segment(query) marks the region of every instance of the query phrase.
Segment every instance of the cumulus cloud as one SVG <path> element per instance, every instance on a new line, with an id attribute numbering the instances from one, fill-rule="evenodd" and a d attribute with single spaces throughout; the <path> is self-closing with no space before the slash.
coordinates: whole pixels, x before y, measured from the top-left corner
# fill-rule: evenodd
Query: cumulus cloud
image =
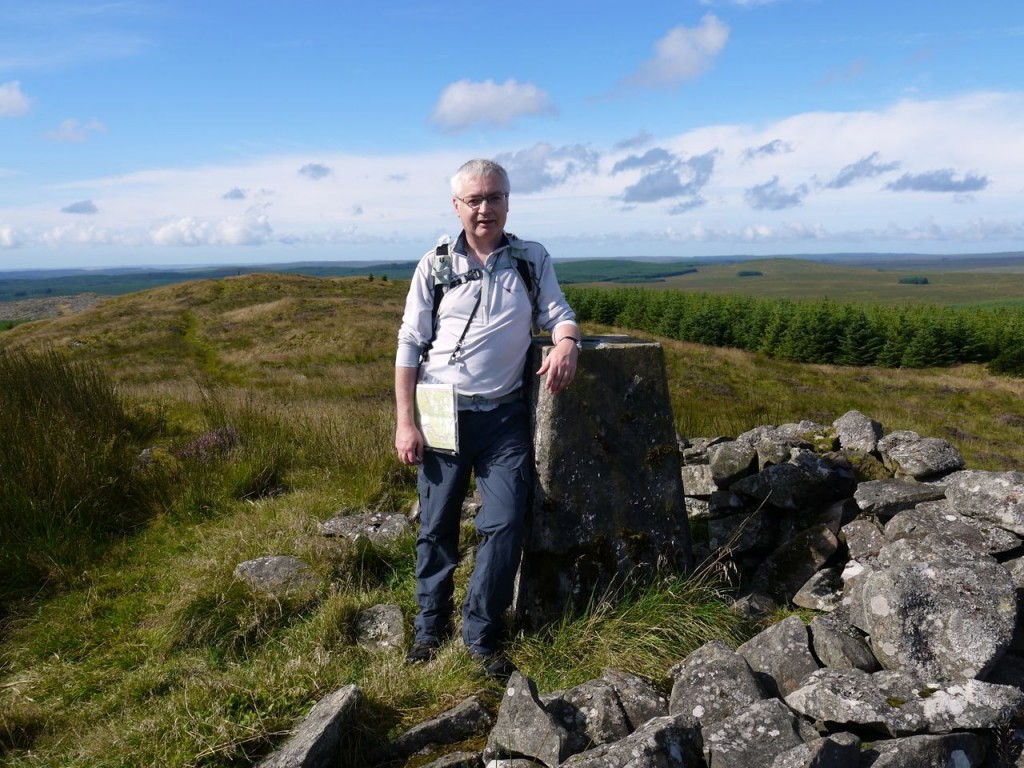
<path id="1" fill-rule="evenodd" d="M 953 169 L 942 169 L 916 174 L 906 173 L 898 179 L 886 185 L 885 188 L 892 191 L 915 191 L 949 193 L 966 193 L 984 190 L 989 184 L 988 177 L 969 173 L 961 179 L 956 179 Z"/>
<path id="2" fill-rule="evenodd" d="M 624 81 L 627 85 L 637 85 L 645 87 L 656 87 L 673 86 L 700 75 L 708 69 L 716 56 L 723 50 L 730 33 L 729 27 L 710 12 L 703 17 L 699 26 L 692 28 L 680 26 L 671 30 L 655 44 L 655 57 L 641 64 L 637 72 L 627 77 Z"/>
<path id="3" fill-rule="evenodd" d="M 93 215 L 98 213 L 98 209 L 95 205 L 92 200 L 83 200 L 65 206 L 61 208 L 61 213 L 76 214 Z"/>
<path id="4" fill-rule="evenodd" d="M 22 92 L 19 81 L 10 81 L 6 83 L 0 83 L 0 117 L 17 117 L 28 113 L 31 108 L 31 99 Z"/>
<path id="5" fill-rule="evenodd" d="M 266 213 L 262 207 L 254 207 L 247 210 L 244 215 L 231 217 L 218 221 L 211 221 L 192 216 L 184 217 L 155 226 L 149 231 L 149 239 L 154 245 L 195 247 L 209 245 L 258 245 L 270 242 L 273 238 L 273 231 Z"/>
<path id="6" fill-rule="evenodd" d="M 547 143 L 541 142 L 528 149 L 517 152 L 499 155 L 494 159 L 505 167 L 511 178 L 515 180 L 514 191 L 524 193 L 535 192 L 562 184 L 581 173 L 597 171 L 599 157 L 597 153 L 581 145 L 570 145 L 555 147 Z"/>
<path id="7" fill-rule="evenodd" d="M 806 185 L 800 185 L 792 191 L 785 190 L 779 183 L 779 179 L 776 175 L 771 181 L 749 188 L 744 194 L 744 198 L 749 206 L 757 210 L 781 210 L 801 205 L 808 191 Z"/>
<path id="8" fill-rule="evenodd" d="M 794 149 L 793 145 L 780 139 L 776 139 L 758 147 L 744 149 L 743 157 L 746 162 L 760 157 L 769 156 L 775 156 L 792 153 Z"/>
<path id="9" fill-rule="evenodd" d="M 677 203 L 672 212 L 680 212 L 702 205 L 704 201 L 698 199 L 700 191 L 708 184 L 713 173 L 717 151 L 713 151 L 684 160 L 661 148 L 655 148 L 640 156 L 631 156 L 614 165 L 612 173 L 639 168 L 645 170 L 640 180 L 625 189 L 621 200 L 627 203 L 647 203 L 681 197 L 690 197 L 694 199 Z"/>
<path id="10" fill-rule="evenodd" d="M 333 173 L 332 169 L 323 163 L 309 163 L 299 168 L 298 173 L 313 180 L 319 180 L 325 178 Z"/>
<path id="11" fill-rule="evenodd" d="M 648 144 L 653 137 L 648 131 L 642 131 L 634 136 L 623 140 L 615 144 L 613 148 L 618 151 L 637 149 Z"/>
<path id="12" fill-rule="evenodd" d="M 105 133 L 107 128 L 99 119 L 94 118 L 84 123 L 74 119 L 66 119 L 55 129 L 47 132 L 47 136 L 50 140 L 62 143 L 80 143 L 86 141 L 92 133 Z"/>
<path id="13" fill-rule="evenodd" d="M 632 155 L 616 163 L 613 167 L 611 172 L 613 175 L 623 171 L 675 163 L 676 158 L 671 153 L 662 148 L 652 148 L 641 156 Z"/>
<path id="14" fill-rule="evenodd" d="M 7 248 L 11 249 L 20 246 L 20 239 L 12 226 L 0 226 L 0 248 Z"/>
<path id="15" fill-rule="evenodd" d="M 234 187 L 220 197 L 225 200 L 245 200 L 247 197 L 247 193 L 245 190 L 238 187 Z"/>
<path id="16" fill-rule="evenodd" d="M 879 152 L 873 152 L 871 155 L 864 157 L 853 163 L 842 168 L 833 180 L 825 184 L 826 188 L 839 189 L 847 187 L 861 179 L 871 178 L 900 168 L 900 162 L 878 163 Z"/>
<path id="17" fill-rule="evenodd" d="M 551 102 L 547 93 L 533 84 L 519 83 L 512 78 L 499 85 L 492 80 L 477 82 L 464 79 L 448 85 L 442 92 L 429 121 L 445 132 L 458 133 L 475 126 L 490 128 L 510 128 L 522 117 L 534 115 L 557 114 L 557 110 Z"/>

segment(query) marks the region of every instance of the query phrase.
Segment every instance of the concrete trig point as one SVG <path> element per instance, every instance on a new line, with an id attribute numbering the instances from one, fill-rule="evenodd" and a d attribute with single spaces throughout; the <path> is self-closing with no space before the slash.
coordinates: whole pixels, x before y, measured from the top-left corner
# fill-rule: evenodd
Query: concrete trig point
<path id="1" fill-rule="evenodd" d="M 532 391 L 535 465 L 535 479 L 514 608 L 526 628 L 535 628 L 560 618 L 566 610 L 576 613 L 617 585 L 650 577 L 659 569 L 677 573 L 690 568 L 690 533 L 685 509 L 679 458 L 662 347 L 657 343 L 624 336 L 584 337 L 575 378 L 569 390 L 554 396 L 538 385 Z M 552 346 L 540 339 L 533 341 L 529 363 L 535 372 Z"/>

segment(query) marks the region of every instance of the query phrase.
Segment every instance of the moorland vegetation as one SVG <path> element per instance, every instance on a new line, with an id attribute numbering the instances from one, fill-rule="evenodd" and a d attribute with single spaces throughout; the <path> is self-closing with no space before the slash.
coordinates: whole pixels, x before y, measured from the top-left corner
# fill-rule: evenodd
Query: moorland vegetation
<path id="1" fill-rule="evenodd" d="M 0 333 L 0 429 L 11 438 L 0 443 L 0 762 L 14 766 L 234 766 L 250 764 L 272 748 L 317 699 L 347 683 L 359 683 L 366 708 L 344 748 L 352 765 L 384 739 L 478 691 L 498 695 L 474 670 L 456 642 L 428 667 L 404 668 L 401 650 L 371 653 L 354 642 L 358 612 L 380 603 L 397 603 L 412 622 L 414 542 L 338 544 L 318 536 L 315 523 L 343 511 L 405 511 L 415 497 L 415 474 L 394 458 L 392 390 L 394 341 L 407 285 L 403 281 L 252 274 L 178 284 L 114 298 L 73 316 L 20 324 Z M 855 408 L 889 426 L 952 439 L 972 468 L 1015 469 L 1024 466 L 1024 380 L 992 374 L 979 364 L 897 369 L 814 364 L 680 341 L 661 335 L 677 429 L 685 437 L 737 434 L 756 425 L 810 419 L 826 423 Z M 713 637 L 735 645 L 755 629 L 738 621 L 723 587 L 705 578 L 668 577 L 641 593 L 620 595 L 537 635 L 513 634 L 509 655 L 544 691 L 584 682 L 610 666 L 664 680 L 666 666 Z M 236 563 L 268 554 L 297 555 L 310 564 L 315 580 L 284 599 L 256 594 L 232 577 Z M 631 330 L 590 320 L 583 328 L 590 334 Z M 472 546 L 471 525 L 462 543 Z"/>

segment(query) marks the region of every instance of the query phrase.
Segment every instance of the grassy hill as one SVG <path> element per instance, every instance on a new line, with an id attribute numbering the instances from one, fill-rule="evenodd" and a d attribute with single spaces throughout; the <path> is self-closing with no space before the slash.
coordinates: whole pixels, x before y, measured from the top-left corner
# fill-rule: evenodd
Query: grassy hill
<path id="1" fill-rule="evenodd" d="M 48 507 L 45 536 L 26 548 L 9 536 L 0 543 L 3 571 L 0 620 L 0 761 L 11 766 L 235 766 L 253 763 L 320 697 L 346 683 L 358 683 L 367 697 L 362 729 L 347 747 L 353 764 L 382 738 L 451 706 L 472 692 L 499 694 L 470 671 L 464 650 L 453 643 L 429 669 L 405 669 L 399 653 L 371 654 L 353 643 L 357 612 L 381 602 L 400 604 L 410 622 L 414 606 L 411 537 L 392 546 L 337 545 L 316 535 L 316 522 L 344 510 L 403 511 L 415 496 L 415 474 L 392 456 L 394 343 L 407 285 L 399 281 L 251 274 L 181 283 L 116 297 L 78 314 L 26 323 L 0 333 L 0 356 L 51 350 L 98 371 L 123 405 L 112 401 L 101 381 L 57 382 L 60 365 L 4 383 L 4 394 L 22 388 L 32 404 L 56 390 L 80 392 L 77 404 L 39 411 L 3 450 L 28 443 L 67 460 L 35 485 L 46 492 L 33 503 L 50 505 L 82 472 L 96 471 L 94 514 L 116 518 L 103 529 L 76 502 Z M 689 437 L 735 434 L 757 425 L 810 418 L 826 423 L 855 407 L 891 428 L 952 439 L 973 468 L 1024 468 L 1024 381 L 989 376 L 979 367 L 913 371 L 804 366 L 721 349 L 663 340 L 677 429 Z M 548 636 L 515 638 L 510 655 L 545 691 L 577 684 L 610 665 L 661 679 L 668 664 L 714 636 L 735 644 L 747 630 L 732 617 L 715 585 L 695 583 L 654 596 L 677 621 L 655 621 L 640 642 L 635 621 L 617 623 L 614 612 L 557 627 Z M 315 585 L 281 601 L 251 594 L 232 578 L 236 563 L 266 554 L 292 554 L 311 563 Z M 102 404 L 110 413 L 108 430 L 83 439 L 83 426 L 94 427 Z M 115 461 L 96 468 L 78 460 L 94 453 Z"/>

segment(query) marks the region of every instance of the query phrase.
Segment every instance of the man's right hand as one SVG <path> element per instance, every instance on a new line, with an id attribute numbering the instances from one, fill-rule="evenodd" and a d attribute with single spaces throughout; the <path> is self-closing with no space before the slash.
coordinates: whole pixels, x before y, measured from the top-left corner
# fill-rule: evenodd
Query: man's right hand
<path id="1" fill-rule="evenodd" d="M 405 465 L 418 465 L 422 459 L 424 447 L 424 439 L 419 429 L 414 425 L 399 425 L 396 430 L 395 441 L 395 447 L 397 451 L 399 460 Z"/>

